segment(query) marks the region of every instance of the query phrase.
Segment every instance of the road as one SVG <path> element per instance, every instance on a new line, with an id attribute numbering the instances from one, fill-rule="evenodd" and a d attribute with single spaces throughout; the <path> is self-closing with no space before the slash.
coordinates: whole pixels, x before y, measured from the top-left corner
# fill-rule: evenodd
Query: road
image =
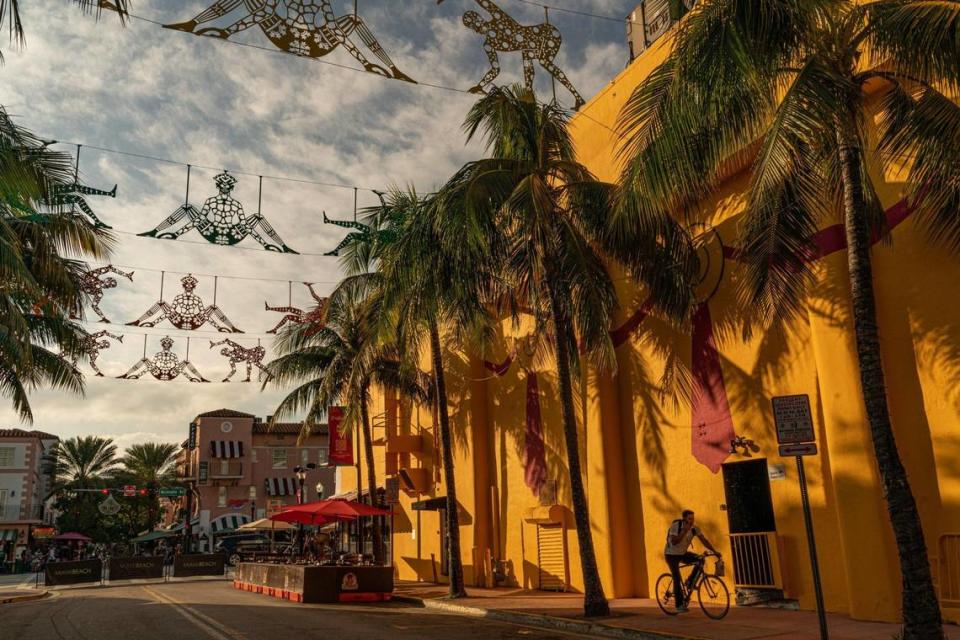
<path id="1" fill-rule="evenodd" d="M 64 589 L 47 599 L 0 606 L 0 640 L 264 640 L 298 640 L 315 638 L 326 640 L 444 640 L 467 637 L 471 640 L 559 640 L 574 637 L 563 633 L 533 629 L 472 617 L 464 617 L 393 603 L 369 605 L 303 605 L 236 590 L 225 581 L 197 581 L 119 586 Z"/>

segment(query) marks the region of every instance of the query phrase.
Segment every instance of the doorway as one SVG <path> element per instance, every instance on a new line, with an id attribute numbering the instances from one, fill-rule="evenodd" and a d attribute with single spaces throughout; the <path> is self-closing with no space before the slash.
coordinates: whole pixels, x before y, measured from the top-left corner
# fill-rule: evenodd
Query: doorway
<path id="1" fill-rule="evenodd" d="M 766 459 L 723 464 L 722 469 L 729 530 L 730 534 L 743 534 L 776 531 L 776 526 Z"/>

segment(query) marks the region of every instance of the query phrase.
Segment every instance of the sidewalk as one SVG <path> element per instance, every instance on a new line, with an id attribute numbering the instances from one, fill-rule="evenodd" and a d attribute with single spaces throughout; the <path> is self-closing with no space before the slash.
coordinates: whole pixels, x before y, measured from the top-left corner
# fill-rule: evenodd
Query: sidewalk
<path id="1" fill-rule="evenodd" d="M 732 607 L 726 618 L 720 621 L 712 621 L 695 608 L 685 615 L 672 617 L 664 615 L 652 599 L 623 599 L 611 601 L 612 614 L 609 618 L 585 620 L 582 616 L 582 595 L 544 592 L 505 588 L 490 589 L 468 588 L 470 597 L 453 601 L 445 599 L 446 585 L 398 581 L 395 587 L 395 599 L 420 603 L 429 608 L 441 609 L 469 615 L 479 615 L 532 626 L 552 628 L 572 632 L 627 639 L 661 640 L 665 638 L 711 640 L 819 640 L 818 620 L 815 612 L 743 607 Z M 899 632 L 899 625 L 855 621 L 843 615 L 828 614 L 828 627 L 831 640 L 892 640 Z M 960 627 L 949 625 L 946 629 L 948 640 L 960 640 Z"/>

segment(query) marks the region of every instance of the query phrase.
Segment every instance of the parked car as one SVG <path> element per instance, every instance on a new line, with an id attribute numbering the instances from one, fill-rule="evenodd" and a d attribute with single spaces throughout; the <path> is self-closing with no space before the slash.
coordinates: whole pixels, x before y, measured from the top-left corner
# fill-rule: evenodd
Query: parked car
<path id="1" fill-rule="evenodd" d="M 230 565 L 235 565 L 239 562 L 252 558 L 257 555 L 274 553 L 279 554 L 286 553 L 290 545 L 285 541 L 276 540 L 272 543 L 268 536 L 258 533 L 221 536 L 214 545 L 215 552 L 226 554 Z"/>

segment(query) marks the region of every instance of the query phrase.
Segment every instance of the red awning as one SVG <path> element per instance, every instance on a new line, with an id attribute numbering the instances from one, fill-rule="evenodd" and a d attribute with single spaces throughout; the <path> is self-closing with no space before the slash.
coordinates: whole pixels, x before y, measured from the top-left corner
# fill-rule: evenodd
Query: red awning
<path id="1" fill-rule="evenodd" d="M 361 516 L 369 516 L 390 515 L 391 511 L 352 501 L 329 499 L 300 505 L 294 505 L 284 508 L 280 513 L 273 515 L 272 519 L 289 522 L 297 522 L 311 524 L 323 524 L 337 520 L 351 520 Z"/>

